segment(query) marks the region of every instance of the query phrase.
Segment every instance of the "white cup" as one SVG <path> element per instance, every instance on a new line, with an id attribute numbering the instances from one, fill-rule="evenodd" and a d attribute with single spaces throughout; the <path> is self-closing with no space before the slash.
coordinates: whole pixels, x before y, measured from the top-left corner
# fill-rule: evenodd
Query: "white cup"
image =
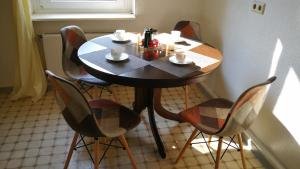
<path id="1" fill-rule="evenodd" d="M 112 48 L 111 51 L 111 57 L 115 60 L 119 60 L 122 55 L 123 51 L 124 53 L 124 48 L 120 47 L 115 47 L 117 48 Z"/>
<path id="2" fill-rule="evenodd" d="M 180 40 L 181 32 L 179 31 L 174 30 L 172 31 L 171 32 L 171 36 L 174 41 L 179 41 Z"/>
<path id="3" fill-rule="evenodd" d="M 121 40 L 126 40 L 126 31 L 124 30 L 116 30 L 114 34 L 114 35 L 117 39 L 123 41 Z"/>
<path id="4" fill-rule="evenodd" d="M 182 51 L 178 52 L 176 52 L 176 59 L 179 63 L 183 63 L 185 60 L 186 56 L 184 52 Z"/>

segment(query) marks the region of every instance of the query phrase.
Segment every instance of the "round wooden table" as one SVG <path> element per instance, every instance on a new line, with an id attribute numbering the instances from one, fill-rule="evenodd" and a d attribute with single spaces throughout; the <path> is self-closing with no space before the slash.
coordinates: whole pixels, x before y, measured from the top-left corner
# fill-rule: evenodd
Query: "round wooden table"
<path id="1" fill-rule="evenodd" d="M 174 64 L 169 61 L 169 57 L 172 56 L 172 52 L 168 52 L 164 49 L 160 48 L 150 49 L 144 49 L 135 43 L 135 37 L 132 33 L 132 38 L 130 42 L 125 43 L 117 41 L 112 41 L 112 35 L 108 35 L 96 38 L 86 42 L 79 48 L 78 53 L 79 58 L 82 62 L 87 72 L 98 78 L 109 82 L 127 86 L 131 86 L 135 88 L 135 100 L 133 104 L 134 110 L 139 113 L 146 108 L 148 109 L 149 122 L 151 126 L 152 133 L 154 137 L 160 154 L 162 158 L 166 157 L 164 146 L 158 132 L 155 120 L 154 111 L 161 116 L 172 120 L 181 121 L 181 119 L 175 114 L 163 108 L 160 101 L 161 92 L 160 88 L 174 87 L 187 85 L 195 82 L 200 77 L 210 73 L 216 69 L 221 63 L 223 57 L 219 50 L 204 44 L 186 39 L 182 39 L 191 45 L 187 46 L 176 45 L 175 47 L 182 47 L 187 51 L 186 56 L 191 58 L 194 62 L 193 64 L 183 65 Z M 129 58 L 123 61 L 115 62 L 106 59 L 106 55 L 110 54 L 112 48 L 120 48 L 120 47 L 124 49 Z M 204 61 L 211 62 L 211 64 L 202 67 Z M 169 34 L 162 34 L 165 38 Z"/>

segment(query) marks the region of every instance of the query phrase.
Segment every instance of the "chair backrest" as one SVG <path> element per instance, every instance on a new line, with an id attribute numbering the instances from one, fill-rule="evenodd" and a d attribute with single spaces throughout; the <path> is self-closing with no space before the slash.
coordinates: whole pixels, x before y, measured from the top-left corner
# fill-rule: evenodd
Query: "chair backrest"
<path id="1" fill-rule="evenodd" d="M 79 60 L 78 53 L 77 53 L 80 46 L 87 41 L 83 31 L 78 26 L 72 25 L 64 27 L 60 30 L 62 41 L 63 48 L 62 53 L 62 65 L 64 73 L 70 78 L 75 79 L 80 73 L 81 75 L 81 71 L 80 64 L 81 66 L 81 61 Z"/>
<path id="2" fill-rule="evenodd" d="M 224 127 L 219 131 L 217 135 L 220 136 L 228 136 L 232 135 L 237 134 L 248 128 L 254 121 L 258 115 L 261 109 L 266 97 L 268 89 L 270 84 L 275 81 L 276 77 L 275 76 L 270 78 L 265 82 L 257 85 L 256 85 L 250 88 L 240 95 L 240 96 L 234 104 L 231 109 L 229 115 L 226 120 L 225 123 Z"/>
<path id="3" fill-rule="evenodd" d="M 191 39 L 198 41 L 200 41 L 200 24 L 196 22 L 191 21 L 187 21 L 183 20 L 178 22 L 177 22 L 174 28 L 174 30 L 175 30 L 181 31 L 181 36 L 186 38 Z"/>
<path id="4" fill-rule="evenodd" d="M 48 76 L 54 89 L 57 102 L 67 123 L 68 123 L 70 127 L 78 133 L 82 134 L 86 136 L 90 136 L 101 135 L 101 133 L 97 125 L 95 118 L 92 113 L 91 109 L 87 101 L 80 91 L 73 83 L 55 75 L 51 71 L 45 70 Z"/>

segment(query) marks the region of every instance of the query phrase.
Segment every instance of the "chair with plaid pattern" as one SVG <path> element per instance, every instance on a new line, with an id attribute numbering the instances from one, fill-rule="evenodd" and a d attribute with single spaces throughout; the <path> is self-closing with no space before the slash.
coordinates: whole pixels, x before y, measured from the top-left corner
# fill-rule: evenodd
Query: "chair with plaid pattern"
<path id="1" fill-rule="evenodd" d="M 68 26 L 61 28 L 60 32 L 61 34 L 63 47 L 62 56 L 62 64 L 63 70 L 66 76 L 71 80 L 75 80 L 79 83 L 80 87 L 81 90 L 85 92 L 92 98 L 91 94 L 87 93 L 89 89 L 95 86 L 99 87 L 101 89 L 100 94 L 100 98 L 102 93 L 103 89 L 107 89 L 111 94 L 113 94 L 111 90 L 108 89 L 108 86 L 112 84 L 105 81 L 104 81 L 93 76 L 86 72 L 82 65 L 81 61 L 79 59 L 78 54 L 78 50 L 81 45 L 87 41 L 86 37 L 85 37 L 84 33 L 80 27 L 73 25 L 69 26 Z"/>
<path id="2" fill-rule="evenodd" d="M 186 38 L 198 41 L 200 41 L 200 27 L 199 23 L 191 21 L 182 20 L 182 21 L 177 22 L 174 28 L 174 30 L 182 31 L 181 32 L 181 36 Z"/>
<path id="3" fill-rule="evenodd" d="M 202 40 L 200 38 L 200 24 L 196 22 L 192 21 L 184 20 L 182 20 L 177 22 L 174 28 L 174 30 L 177 30 L 181 32 L 181 37 L 187 38 L 193 40 L 198 41 Z M 183 88 L 185 88 L 185 107 L 187 110 L 188 104 L 188 85 L 187 85 Z"/>
<path id="4" fill-rule="evenodd" d="M 179 161 L 186 149 L 197 136 L 197 135 L 201 134 L 209 150 L 212 157 L 215 162 L 215 169 L 219 168 L 220 161 L 227 149 L 234 140 L 236 136 L 239 146 L 234 148 L 240 151 L 242 162 L 243 168 L 246 169 L 246 164 L 244 156 L 242 138 L 241 133 L 251 125 L 258 115 L 263 104 L 270 84 L 275 81 L 276 77 L 275 76 L 270 78 L 265 82 L 254 86 L 245 91 L 237 100 L 235 103 L 225 99 L 220 98 L 214 99 L 209 100 L 186 110 L 179 113 L 179 115 L 183 120 L 192 124 L 195 128 L 188 140 L 181 151 L 177 159 L 176 158 L 176 163 Z M 216 158 L 214 158 L 211 152 L 210 148 L 210 144 L 212 135 L 218 136 L 218 146 L 216 154 Z M 227 137 L 225 136 L 230 137 L 230 142 L 225 150 L 221 156 L 222 145 L 223 141 L 223 137 Z M 207 142 L 203 134 L 204 133 L 210 135 Z"/>
<path id="5" fill-rule="evenodd" d="M 126 149 L 130 160 L 134 168 L 136 169 L 137 165 L 124 135 L 127 131 L 137 126 L 140 122 L 140 116 L 126 107 L 110 100 L 102 99 L 87 101 L 80 91 L 73 83 L 55 75 L 51 71 L 45 70 L 51 83 L 54 88 L 56 99 L 65 120 L 68 124 L 75 132 L 72 142 L 70 146 L 66 161 L 63 169 L 67 169 L 74 150 L 80 147 L 85 147 L 94 164 L 94 168 L 98 169 L 100 163 L 108 149 L 112 146 Z M 94 138 L 94 158 L 93 158 L 83 137 L 90 137 Z M 102 143 L 107 146 L 101 158 L 100 155 L 100 137 L 105 137 L 110 139 L 110 143 Z M 114 145 L 111 143 L 117 138 L 118 138 L 122 146 Z M 79 145 L 81 143 L 84 145 Z"/>

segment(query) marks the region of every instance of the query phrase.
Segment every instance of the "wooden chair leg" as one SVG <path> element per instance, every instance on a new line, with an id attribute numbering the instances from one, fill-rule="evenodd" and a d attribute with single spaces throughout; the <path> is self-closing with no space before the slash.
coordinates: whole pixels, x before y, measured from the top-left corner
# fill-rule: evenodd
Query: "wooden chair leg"
<path id="1" fill-rule="evenodd" d="M 186 149 L 190 144 L 195 137 L 198 132 L 198 129 L 195 128 L 191 135 L 185 144 L 183 148 L 179 154 L 175 162 L 175 163 L 179 163 L 178 162 L 181 158 Z"/>
<path id="2" fill-rule="evenodd" d="M 100 156 L 100 143 L 98 137 L 96 140 L 95 138 L 94 149 L 94 169 L 98 169 L 99 168 Z"/>
<path id="3" fill-rule="evenodd" d="M 108 89 L 111 90 L 111 93 L 113 97 L 113 100 L 118 103 L 120 103 L 120 101 L 116 95 L 115 96 L 116 91 L 115 93 L 113 86 L 112 88 Z"/>
<path id="4" fill-rule="evenodd" d="M 75 132 L 73 138 L 71 145 L 70 145 L 68 153 L 67 158 L 64 165 L 64 169 L 67 169 L 73 153 L 75 147 L 77 142 L 77 140 L 79 136 L 79 134 Z"/>
<path id="5" fill-rule="evenodd" d="M 212 139 L 212 135 L 209 135 L 208 138 L 208 147 L 210 147 L 211 139 Z"/>
<path id="6" fill-rule="evenodd" d="M 120 141 L 125 148 L 129 157 L 131 162 L 134 169 L 138 169 L 136 162 L 133 156 L 132 152 L 129 147 L 125 137 L 124 135 L 120 135 L 119 138 Z"/>
<path id="7" fill-rule="evenodd" d="M 185 88 L 185 110 L 189 109 L 188 108 L 188 85 L 186 85 Z"/>
<path id="8" fill-rule="evenodd" d="M 103 93 L 104 87 L 98 87 L 99 90 L 100 88 L 100 94 L 99 92 L 98 98 L 101 98 Z"/>
<path id="9" fill-rule="evenodd" d="M 247 169 L 245 158 L 244 154 L 243 145 L 241 134 L 237 134 L 238 138 L 238 142 L 239 144 L 241 157 L 242 161 L 243 169 Z"/>
<path id="10" fill-rule="evenodd" d="M 216 155 L 215 169 L 219 169 L 220 162 L 221 156 L 222 145 L 223 141 L 223 137 L 219 137 L 218 146 L 217 152 Z"/>
<path id="11" fill-rule="evenodd" d="M 199 131 L 195 134 L 194 139 L 198 138 L 196 137 L 202 132 Z"/>
<path id="12" fill-rule="evenodd" d="M 107 90 L 112 96 L 113 97 L 112 100 L 118 103 L 119 103 L 119 99 L 118 98 L 115 94 L 117 92 L 115 92 L 113 87 L 111 86 L 105 86 L 101 87 L 98 88 L 102 88 L 100 90 L 99 98 L 101 98 L 102 95 L 104 90 Z"/>

